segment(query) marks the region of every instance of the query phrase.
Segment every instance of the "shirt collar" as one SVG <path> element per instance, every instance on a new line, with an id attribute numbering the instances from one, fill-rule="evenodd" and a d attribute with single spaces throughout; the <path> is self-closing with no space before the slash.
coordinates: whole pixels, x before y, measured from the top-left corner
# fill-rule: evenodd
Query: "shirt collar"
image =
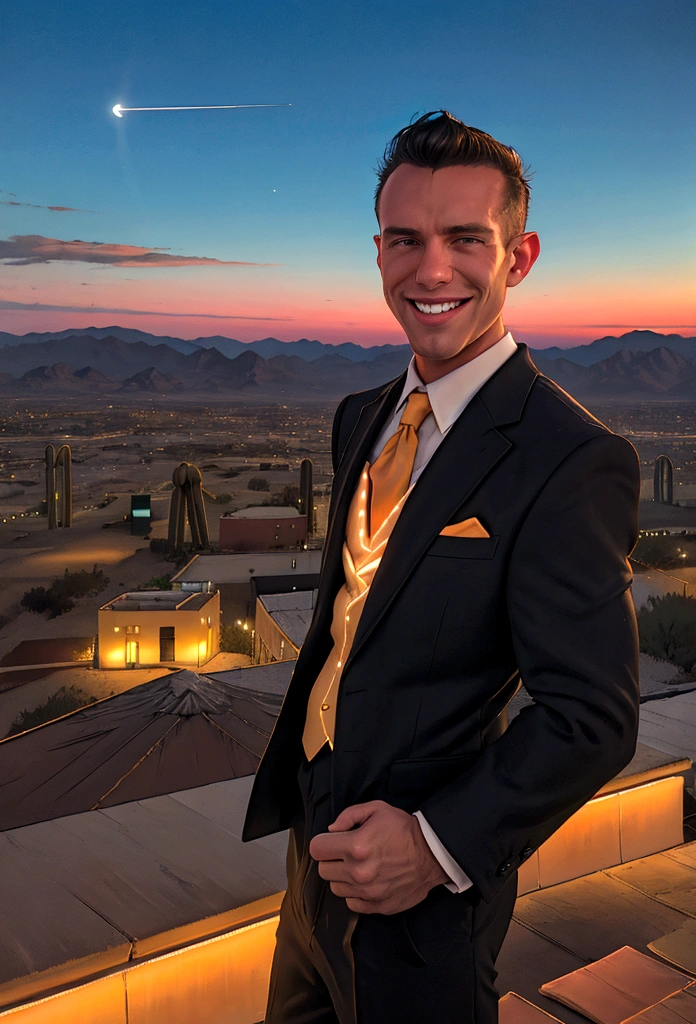
<path id="1" fill-rule="evenodd" d="M 509 331 L 494 345 L 469 362 L 453 370 L 437 380 L 426 385 L 422 381 L 415 366 L 415 358 L 412 358 L 408 368 L 406 379 L 396 411 L 400 412 L 411 392 L 415 390 L 427 391 L 429 397 L 434 417 L 441 435 L 445 433 L 461 414 L 473 397 L 487 381 L 518 348 Z"/>

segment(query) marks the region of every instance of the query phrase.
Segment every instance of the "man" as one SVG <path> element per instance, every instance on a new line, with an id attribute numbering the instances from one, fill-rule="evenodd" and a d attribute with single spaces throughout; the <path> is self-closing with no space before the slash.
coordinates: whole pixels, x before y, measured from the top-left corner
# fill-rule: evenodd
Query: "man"
<path id="1" fill-rule="evenodd" d="M 516 869 L 553 831 L 629 761 L 635 747 L 638 701 L 637 637 L 627 558 L 637 537 L 639 469 L 635 451 L 536 369 L 502 324 L 505 293 L 524 279 L 540 251 L 537 234 L 525 230 L 529 188 L 517 153 L 440 110 L 399 131 L 386 150 L 376 195 L 378 260 L 386 301 L 415 352 L 407 373 L 383 387 L 345 398 L 336 414 L 332 439 L 335 475 L 321 580 L 314 618 L 254 786 L 244 829 L 247 840 L 291 826 L 287 892 L 281 913 L 266 1024 L 493 1024 L 498 1019 L 494 963 L 508 926 L 516 893 Z M 535 701 L 506 727 L 506 707 L 521 680 Z"/>

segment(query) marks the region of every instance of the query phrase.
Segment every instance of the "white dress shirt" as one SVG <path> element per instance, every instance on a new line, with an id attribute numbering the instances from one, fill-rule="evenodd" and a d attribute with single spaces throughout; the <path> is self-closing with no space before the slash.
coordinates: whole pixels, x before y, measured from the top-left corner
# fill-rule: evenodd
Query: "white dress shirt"
<path id="1" fill-rule="evenodd" d="M 432 410 L 421 426 L 418 435 L 418 447 L 410 482 L 413 486 L 455 422 L 475 395 L 486 382 L 518 348 L 509 331 L 501 340 L 472 360 L 429 384 L 424 384 L 417 371 L 414 357 L 410 362 L 404 387 L 393 415 L 381 433 L 369 456 L 370 464 L 378 457 L 388 440 L 397 430 L 408 397 L 414 389 L 427 392 Z M 466 874 L 445 848 L 421 812 L 415 811 L 427 845 L 451 881 L 445 885 L 451 891 L 457 893 L 470 888 L 473 884 Z"/>

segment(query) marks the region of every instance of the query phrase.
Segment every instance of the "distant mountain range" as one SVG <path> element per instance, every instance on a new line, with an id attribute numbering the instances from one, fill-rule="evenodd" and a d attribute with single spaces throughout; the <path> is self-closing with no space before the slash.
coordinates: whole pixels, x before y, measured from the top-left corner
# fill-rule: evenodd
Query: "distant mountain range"
<path id="1" fill-rule="evenodd" d="M 104 328 L 69 329 L 60 332 L 32 333 L 20 336 L 0 331 L 0 346 L 19 346 L 40 344 L 52 341 L 61 341 L 86 336 L 97 339 L 115 338 L 128 343 L 140 342 L 155 347 L 165 345 L 184 354 L 191 354 L 202 348 L 207 349 L 214 348 L 231 359 L 249 350 L 256 352 L 265 359 L 281 354 L 297 356 L 307 362 L 312 362 L 327 354 L 337 354 L 353 362 L 371 361 L 381 355 L 397 350 L 406 351 L 407 345 L 384 345 L 367 348 L 351 343 L 331 345 L 314 340 L 302 339 L 291 342 L 284 342 L 271 337 L 248 343 L 221 336 L 201 337 L 191 341 L 167 336 L 156 336 L 142 331 L 115 326 Z"/>
<path id="2" fill-rule="evenodd" d="M 0 393 L 17 395 L 41 392 L 148 392 L 161 394 L 188 392 L 214 393 L 247 390 L 290 396 L 333 396 L 372 387 L 395 377 L 407 366 L 411 353 L 409 346 L 390 346 L 370 360 L 354 361 L 335 353 L 332 346 L 323 346 L 329 353 L 310 362 L 295 355 L 276 355 L 265 359 L 249 346 L 232 359 L 213 348 L 195 347 L 189 355 L 164 344 L 153 345 L 138 341 L 126 342 L 114 337 L 67 336 L 63 339 L 0 347 Z"/>
<path id="3" fill-rule="evenodd" d="M 335 346 L 305 339 L 291 343 L 269 338 L 247 344 L 228 338 L 202 338 L 192 342 L 122 328 L 96 329 L 18 336 L 0 333 L 0 394 L 73 393 L 149 393 L 153 394 L 247 392 L 296 398 L 334 396 L 379 385 L 398 375 L 408 364 L 411 353 L 409 345 L 388 345 L 367 349 L 351 344 Z M 579 399 L 623 397 L 648 398 L 696 398 L 696 339 L 647 331 L 632 331 L 620 337 L 608 337 L 570 349 L 555 348 L 531 351 L 538 368 Z"/>
<path id="4" fill-rule="evenodd" d="M 540 350 L 532 350 L 533 356 L 549 360 L 566 359 L 584 366 L 589 366 L 608 358 L 620 351 L 629 350 L 633 352 L 648 352 L 662 346 L 678 353 L 688 359 L 696 360 L 696 338 L 683 336 L 675 334 L 665 335 L 648 330 L 635 330 L 620 336 L 606 336 L 588 344 L 565 349 L 555 346 Z"/>
<path id="5" fill-rule="evenodd" d="M 590 366 L 584 366 L 565 358 L 547 359 L 544 353 L 535 353 L 535 361 L 539 368 L 573 396 L 580 399 L 633 397 L 650 398 L 696 398 L 696 359 L 686 359 L 679 353 L 666 346 L 647 351 L 622 349 Z"/>

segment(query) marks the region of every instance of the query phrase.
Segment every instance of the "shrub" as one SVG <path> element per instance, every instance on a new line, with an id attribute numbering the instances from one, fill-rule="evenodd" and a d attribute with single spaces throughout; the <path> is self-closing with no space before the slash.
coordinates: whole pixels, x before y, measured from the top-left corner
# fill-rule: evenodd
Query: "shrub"
<path id="1" fill-rule="evenodd" d="M 13 722 L 6 736 L 11 736 L 47 722 L 52 721 L 68 713 L 91 704 L 100 699 L 73 685 L 68 688 L 62 687 L 43 704 L 31 711 L 25 710 L 19 713 Z"/>
<path id="2" fill-rule="evenodd" d="M 295 485 L 287 485 L 281 492 L 273 494 L 267 504 L 272 506 L 287 507 L 294 507 L 299 509 L 300 503 L 300 489 Z"/>
<path id="3" fill-rule="evenodd" d="M 255 491 L 269 491 L 269 484 L 267 479 L 263 477 L 251 477 L 248 483 L 248 489 Z"/>
<path id="4" fill-rule="evenodd" d="M 154 576 L 139 588 L 145 590 L 173 590 L 173 585 L 169 575 L 165 575 L 161 576 Z"/>
<path id="5" fill-rule="evenodd" d="M 102 592 L 108 586 L 109 580 L 102 570 L 98 570 L 96 564 L 91 572 L 83 570 L 69 574 L 67 568 L 63 577 L 53 583 L 50 589 L 65 596 L 78 598 Z"/>
<path id="6" fill-rule="evenodd" d="M 245 630 L 240 626 L 236 624 L 223 625 L 220 632 L 220 651 L 243 654 L 251 656 L 252 652 L 252 636 L 250 630 Z"/>
<path id="7" fill-rule="evenodd" d="M 20 601 L 20 605 L 30 611 L 37 613 L 42 613 L 48 610 L 49 604 L 48 592 L 45 587 L 41 586 L 32 588 L 24 594 Z"/>
<path id="8" fill-rule="evenodd" d="M 55 580 L 48 589 L 41 587 L 32 588 L 24 594 L 20 602 L 21 606 L 35 613 L 49 612 L 49 618 L 54 618 L 76 607 L 74 599 L 100 593 L 108 586 L 109 580 L 96 564 L 91 572 L 84 570 L 72 573 L 66 569 L 64 576 Z"/>
<path id="9" fill-rule="evenodd" d="M 52 619 L 72 610 L 75 606 L 75 601 L 65 593 L 59 591 L 53 592 L 53 587 L 48 590 L 49 601 L 49 619 Z"/>
<path id="10" fill-rule="evenodd" d="M 668 594 L 662 597 L 648 597 L 649 607 L 640 610 L 637 617 L 639 630 L 641 651 L 654 657 L 669 661 L 689 673 L 696 671 L 696 599 L 675 594 Z"/>
<path id="11" fill-rule="evenodd" d="M 229 503 L 232 497 L 231 493 L 227 492 L 222 492 L 217 495 L 204 489 L 203 492 L 204 497 L 207 501 L 223 505 Z"/>
<path id="12" fill-rule="evenodd" d="M 152 538 L 149 543 L 150 550 L 153 555 L 168 560 L 175 560 L 178 555 L 177 548 L 166 538 Z"/>

